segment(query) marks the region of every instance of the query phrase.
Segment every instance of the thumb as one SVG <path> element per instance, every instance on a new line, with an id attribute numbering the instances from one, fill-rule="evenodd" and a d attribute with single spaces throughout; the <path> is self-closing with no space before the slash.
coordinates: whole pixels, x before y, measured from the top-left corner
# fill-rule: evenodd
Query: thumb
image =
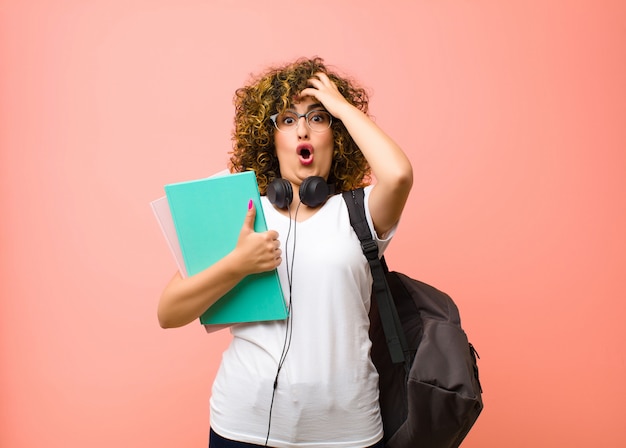
<path id="1" fill-rule="evenodd" d="M 251 198 L 248 204 L 248 210 L 244 219 L 243 228 L 252 231 L 254 231 L 254 225 L 256 214 L 256 209 L 252 200 Z"/>

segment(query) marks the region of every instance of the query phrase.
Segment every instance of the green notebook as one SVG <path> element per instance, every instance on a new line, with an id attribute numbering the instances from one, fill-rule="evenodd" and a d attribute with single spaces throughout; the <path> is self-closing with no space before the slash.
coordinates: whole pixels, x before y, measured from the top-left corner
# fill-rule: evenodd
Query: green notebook
<path id="1" fill-rule="evenodd" d="M 254 172 L 250 171 L 166 185 L 165 192 L 178 238 L 187 274 L 191 276 L 207 268 L 233 250 L 236 245 L 248 208 L 248 204 L 251 198 L 256 208 L 255 232 L 267 231 L 267 227 Z M 247 276 L 230 291 L 207 310 L 200 318 L 201 324 L 225 324 L 286 319 L 287 311 L 277 271 L 271 271 Z"/>

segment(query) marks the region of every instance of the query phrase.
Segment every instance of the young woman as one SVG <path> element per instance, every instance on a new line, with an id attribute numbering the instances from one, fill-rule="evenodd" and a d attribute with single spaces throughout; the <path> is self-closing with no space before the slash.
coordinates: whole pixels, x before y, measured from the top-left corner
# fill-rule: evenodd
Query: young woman
<path id="1" fill-rule="evenodd" d="M 212 389 L 210 448 L 248 446 L 361 448 L 382 445 L 382 426 L 378 404 L 378 376 L 369 356 L 368 318 L 372 278 L 359 242 L 350 225 L 347 209 L 340 193 L 366 185 L 366 213 L 382 255 L 395 230 L 412 186 L 412 166 L 402 150 L 367 115 L 368 98 L 365 91 L 349 80 L 331 71 L 320 58 L 304 59 L 269 70 L 235 93 L 236 110 L 230 171 L 255 170 L 262 199 L 262 205 L 269 231 L 257 233 L 252 229 L 256 211 L 250 204 L 236 247 L 227 256 L 197 275 L 183 279 L 178 272 L 165 288 L 158 306 L 158 319 L 163 328 L 184 326 L 194 320 L 247 275 L 277 268 L 290 314 L 286 321 L 241 324 L 231 327 L 233 339 L 225 353 Z M 367 186 L 371 172 L 377 181 Z"/>

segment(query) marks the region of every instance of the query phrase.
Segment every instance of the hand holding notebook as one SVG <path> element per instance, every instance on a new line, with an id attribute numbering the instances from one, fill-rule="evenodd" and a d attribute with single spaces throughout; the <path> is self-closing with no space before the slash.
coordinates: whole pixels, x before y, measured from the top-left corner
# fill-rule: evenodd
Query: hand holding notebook
<path id="1" fill-rule="evenodd" d="M 253 231 L 262 232 L 267 230 L 255 175 L 252 171 L 241 173 L 220 175 L 204 179 L 165 185 L 166 197 L 153 201 L 152 207 L 173 252 L 182 275 L 193 275 L 207 268 L 233 250 L 237 243 L 247 211 L 246 205 L 251 199 L 257 212 Z M 286 319 L 287 311 L 276 269 L 270 271 L 249 275 L 205 312 L 200 318 L 202 324 L 223 324 Z"/>

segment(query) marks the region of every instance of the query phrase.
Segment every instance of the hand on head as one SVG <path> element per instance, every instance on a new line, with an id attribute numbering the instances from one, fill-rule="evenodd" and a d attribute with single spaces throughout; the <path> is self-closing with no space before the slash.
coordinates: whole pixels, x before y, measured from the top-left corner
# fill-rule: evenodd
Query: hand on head
<path id="1" fill-rule="evenodd" d="M 335 83 L 324 73 L 319 72 L 308 80 L 309 86 L 301 91 L 298 98 L 301 98 L 309 96 L 318 100 L 330 114 L 338 118 L 342 107 L 349 104 L 345 97 L 341 93 Z"/>

